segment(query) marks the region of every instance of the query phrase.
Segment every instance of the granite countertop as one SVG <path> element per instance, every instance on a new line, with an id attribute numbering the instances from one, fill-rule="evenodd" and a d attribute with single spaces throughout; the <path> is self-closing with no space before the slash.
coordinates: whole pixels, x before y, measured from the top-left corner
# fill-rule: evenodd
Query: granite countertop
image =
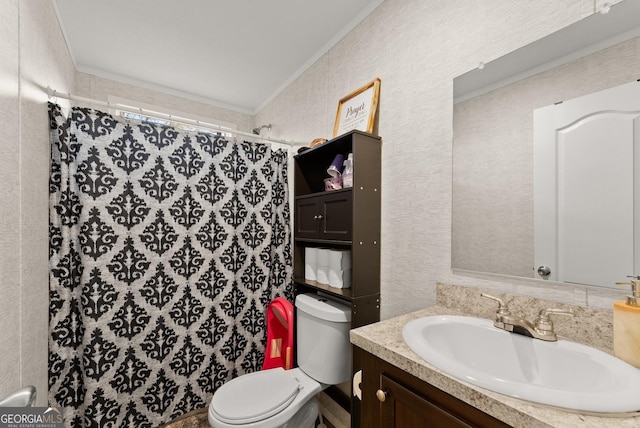
<path id="1" fill-rule="evenodd" d="M 625 427 L 640 427 L 640 417 L 605 417 L 584 415 L 523 401 L 490 391 L 453 378 L 423 360 L 406 345 L 402 336 L 402 328 L 408 321 L 421 317 L 435 315 L 465 315 L 464 313 L 442 306 L 434 306 L 429 308 L 355 329 L 351 331 L 351 343 L 401 369 L 500 420 L 515 427 L 578 427 L 582 428 Z"/>

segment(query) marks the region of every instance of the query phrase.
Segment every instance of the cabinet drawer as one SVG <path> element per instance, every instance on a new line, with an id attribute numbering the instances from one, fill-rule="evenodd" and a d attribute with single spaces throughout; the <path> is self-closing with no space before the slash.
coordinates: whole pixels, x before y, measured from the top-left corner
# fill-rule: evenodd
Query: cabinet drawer
<path id="1" fill-rule="evenodd" d="M 350 241 L 352 237 L 352 190 L 345 190 L 313 196 L 308 196 L 297 198 L 295 204 L 295 212 L 296 238 L 309 239 L 327 240 Z"/>

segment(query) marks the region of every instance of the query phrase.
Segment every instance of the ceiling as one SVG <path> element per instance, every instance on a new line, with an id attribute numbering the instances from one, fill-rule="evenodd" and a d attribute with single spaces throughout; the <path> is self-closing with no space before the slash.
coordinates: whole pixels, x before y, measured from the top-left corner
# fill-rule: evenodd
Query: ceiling
<path id="1" fill-rule="evenodd" d="M 377 7 L 383 0 L 111 0 L 52 0 L 76 70 L 252 114 L 258 111 Z"/>

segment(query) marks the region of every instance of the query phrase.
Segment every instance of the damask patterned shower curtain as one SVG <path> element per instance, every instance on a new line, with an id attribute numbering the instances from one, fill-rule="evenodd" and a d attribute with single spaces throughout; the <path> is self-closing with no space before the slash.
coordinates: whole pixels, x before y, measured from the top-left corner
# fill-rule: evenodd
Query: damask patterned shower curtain
<path id="1" fill-rule="evenodd" d="M 62 407 L 68 427 L 153 427 L 196 408 L 205 406 L 215 390 L 231 377 L 260 369 L 263 359 L 265 332 L 264 314 L 267 303 L 277 296 L 292 297 L 292 263 L 287 182 L 287 153 L 261 144 L 235 143 L 213 134 L 184 132 L 168 126 L 117 119 L 104 112 L 74 106 L 66 119 L 58 105 L 49 104 L 52 150 L 50 192 L 50 284 L 49 405 Z"/>

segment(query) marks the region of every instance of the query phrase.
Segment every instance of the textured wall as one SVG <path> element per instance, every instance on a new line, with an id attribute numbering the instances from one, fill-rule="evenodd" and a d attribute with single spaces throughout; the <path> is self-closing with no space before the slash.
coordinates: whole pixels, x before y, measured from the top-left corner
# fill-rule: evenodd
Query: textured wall
<path id="1" fill-rule="evenodd" d="M 38 391 L 38 405 L 45 405 L 47 400 L 48 312 L 48 196 L 49 148 L 46 86 L 50 85 L 66 91 L 73 91 L 75 73 L 52 6 L 49 1 L 27 2 L 15 0 L 5 0 L 0 3 L 0 122 L 1 153 L 0 158 L 0 207 L 0 250 L 2 254 L 0 265 L 0 331 L 0 398 L 27 384 L 34 384 Z"/>
<path id="2" fill-rule="evenodd" d="M 533 131 L 532 110 L 630 82 L 637 79 L 640 66 L 640 38 L 634 38 L 567 64 L 458 104 L 454 107 L 453 207 L 452 267 L 456 268 L 518 276 L 533 277 L 534 257 L 533 203 Z"/>
<path id="3" fill-rule="evenodd" d="M 19 222 L 20 184 L 20 142 L 19 101 L 18 95 L 19 89 L 19 33 L 18 14 L 19 0 L 5 0 L 0 3 L 0 177 L 0 251 L 2 255 L 0 259 L 0 327 L 3 332 L 0 336 L 0 396 L 21 386 L 20 371 L 20 268 L 19 262 L 20 234 L 17 226 Z"/>
<path id="4" fill-rule="evenodd" d="M 379 110 L 379 134 L 383 139 L 382 194 L 382 314 L 384 318 L 434 304 L 436 281 L 497 288 L 551 297 L 548 289 L 513 284 L 511 280 L 488 280 L 452 275 L 451 268 L 452 131 L 452 80 L 481 62 L 487 62 L 540 38 L 593 13 L 596 6 L 592 0 L 535 1 L 513 0 L 504 1 L 480 0 L 425 1 L 421 0 L 386 0 L 374 12 L 269 104 L 256 115 L 256 122 L 273 122 L 275 137 L 309 141 L 315 137 L 331 137 L 338 99 L 377 76 L 382 80 Z M 585 304 L 586 298 L 583 290 L 576 299 L 574 287 L 556 290 L 552 298 Z"/>
<path id="5" fill-rule="evenodd" d="M 76 73 L 76 95 L 102 101 L 109 101 L 108 96 L 115 96 L 155 106 L 160 106 L 177 111 L 202 117 L 215 119 L 236 124 L 238 129 L 249 133 L 253 126 L 253 116 L 243 113 L 237 112 L 214 106 L 144 88 L 81 72 Z"/>

